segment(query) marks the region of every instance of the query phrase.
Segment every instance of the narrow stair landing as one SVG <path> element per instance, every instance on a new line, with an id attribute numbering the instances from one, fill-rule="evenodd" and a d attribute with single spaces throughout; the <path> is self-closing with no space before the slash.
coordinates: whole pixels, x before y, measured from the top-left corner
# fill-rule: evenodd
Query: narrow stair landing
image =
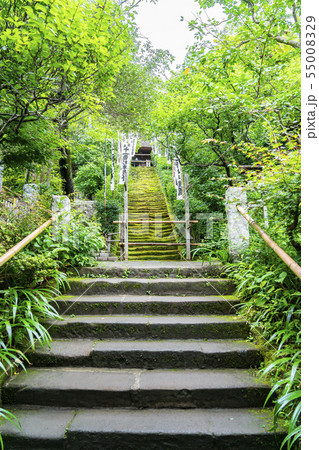
<path id="1" fill-rule="evenodd" d="M 22 433 L 8 422 L 0 423 L 0 427 L 6 450 L 20 449 L 119 450 L 135 449 L 144 450 L 180 449 L 185 450 L 279 450 L 286 432 L 280 423 L 276 433 L 272 431 L 272 413 L 271 404 L 266 408 L 262 407 L 272 387 L 256 377 L 254 369 L 263 361 L 260 349 L 247 339 L 250 331 L 247 323 L 236 315 L 238 300 L 233 294 L 235 287 L 231 281 L 220 277 L 220 263 L 202 265 L 185 262 L 145 262 L 130 261 L 123 263 L 104 263 L 100 267 L 81 269 L 81 274 L 87 277 L 69 279 L 70 289 L 67 295 L 57 299 L 58 308 L 64 320 L 48 322 L 53 341 L 50 349 L 37 348 L 27 355 L 33 367 L 11 377 L 3 384 L 1 395 L 3 407 L 13 412 L 21 421 Z M 88 274 L 97 278 L 87 278 Z"/>
<path id="2" fill-rule="evenodd" d="M 131 167 L 129 181 L 129 220 L 135 221 L 142 220 L 146 222 L 142 224 L 130 224 L 128 235 L 129 242 L 136 243 L 148 243 L 171 244 L 154 246 L 146 245 L 141 245 L 129 246 L 129 260 L 180 260 L 179 248 L 176 244 L 176 238 L 173 231 L 173 225 L 167 222 L 171 220 L 166 202 L 157 173 L 153 167 Z M 147 223 L 146 220 L 155 221 L 167 221 L 164 223 Z"/>

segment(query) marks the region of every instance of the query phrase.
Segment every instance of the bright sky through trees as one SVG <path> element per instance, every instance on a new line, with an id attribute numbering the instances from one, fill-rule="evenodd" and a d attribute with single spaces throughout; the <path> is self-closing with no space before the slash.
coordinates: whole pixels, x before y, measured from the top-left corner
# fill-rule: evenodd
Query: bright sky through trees
<path id="1" fill-rule="evenodd" d="M 146 3 L 142 3 L 139 8 L 136 20 L 142 35 L 150 39 L 154 47 L 158 48 L 167 49 L 176 57 L 174 66 L 182 64 L 186 53 L 186 47 L 194 42 L 194 33 L 188 29 L 187 21 L 195 18 L 195 14 L 199 12 L 199 5 L 193 0 L 158 0 L 158 4 Z M 182 15 L 185 20 L 180 21 Z"/>

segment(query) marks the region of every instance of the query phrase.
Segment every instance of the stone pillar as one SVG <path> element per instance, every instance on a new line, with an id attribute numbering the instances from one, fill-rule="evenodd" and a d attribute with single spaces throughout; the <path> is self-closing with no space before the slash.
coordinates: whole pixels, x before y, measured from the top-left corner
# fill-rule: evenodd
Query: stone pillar
<path id="1" fill-rule="evenodd" d="M 240 204 L 245 208 L 247 205 L 247 199 L 246 192 L 241 187 L 229 187 L 226 192 L 226 211 L 228 222 L 228 234 L 229 250 L 231 255 L 234 259 L 238 258 L 243 251 L 249 246 L 249 224 L 237 209 L 236 205 Z"/>
<path id="2" fill-rule="evenodd" d="M 30 184 L 25 184 L 23 187 L 23 200 L 29 203 L 33 204 L 38 200 L 39 192 L 39 187 L 37 184 L 33 183 L 28 183 Z"/>
<path id="3" fill-rule="evenodd" d="M 61 215 L 59 215 L 58 222 L 62 225 L 66 223 L 69 223 L 71 219 L 71 206 L 70 199 L 66 196 L 52 195 L 52 198 L 51 209 L 53 213 L 53 217 L 57 215 L 57 213 L 61 213 Z"/>

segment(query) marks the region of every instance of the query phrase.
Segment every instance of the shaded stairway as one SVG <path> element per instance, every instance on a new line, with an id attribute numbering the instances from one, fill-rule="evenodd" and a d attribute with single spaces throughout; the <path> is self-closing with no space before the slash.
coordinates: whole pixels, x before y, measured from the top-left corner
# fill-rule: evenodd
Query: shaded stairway
<path id="1" fill-rule="evenodd" d="M 128 237 L 129 242 L 136 243 L 152 243 L 172 244 L 170 245 L 141 245 L 129 246 L 129 260 L 180 260 L 180 254 L 178 250 L 178 246 L 175 246 L 176 240 L 173 230 L 173 225 L 169 223 L 147 223 L 146 220 L 155 221 L 171 221 L 165 197 L 163 193 L 158 175 L 153 167 L 131 167 L 129 181 L 129 221 L 135 221 L 142 220 L 146 222 L 142 224 L 129 224 Z"/>
<path id="2" fill-rule="evenodd" d="M 270 430 L 272 423 L 272 410 L 262 408 L 270 389 L 266 383 L 258 380 L 251 369 L 259 364 L 262 359 L 259 349 L 246 339 L 249 334 L 249 325 L 235 315 L 238 300 L 233 296 L 234 286 L 231 281 L 219 278 L 220 264 L 204 265 L 182 262 L 140 264 L 132 262 L 106 264 L 98 270 L 104 278 L 91 279 L 85 278 L 70 279 L 70 294 L 58 300 L 59 309 L 65 320 L 50 323 L 50 332 L 54 338 L 51 351 L 39 349 L 28 355 L 34 366 L 24 373 L 13 376 L 2 387 L 3 404 L 20 418 L 22 433 L 9 423 L 0 426 L 6 450 L 21 449 L 125 450 L 129 449 L 150 450 L 174 449 L 191 450 L 262 450 L 279 449 L 284 433 L 280 427 L 277 434 Z M 128 269 L 134 277 L 125 279 Z M 92 273 L 98 275 L 96 267 Z"/>

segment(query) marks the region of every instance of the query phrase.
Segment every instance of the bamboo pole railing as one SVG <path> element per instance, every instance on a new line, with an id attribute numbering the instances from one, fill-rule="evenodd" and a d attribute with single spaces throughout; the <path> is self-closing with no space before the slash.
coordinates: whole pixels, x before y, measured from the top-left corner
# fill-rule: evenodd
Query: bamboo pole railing
<path id="1" fill-rule="evenodd" d="M 252 219 L 241 205 L 237 205 L 237 209 L 247 221 L 252 228 L 254 228 L 262 238 L 291 270 L 297 275 L 300 280 L 301 278 L 301 268 L 285 251 L 280 248 L 278 244 L 269 237 L 253 219 Z"/>
<path id="2" fill-rule="evenodd" d="M 40 234 L 53 223 L 53 219 L 51 218 L 26 237 L 13 247 L 0 257 L 0 267 L 8 261 L 22 249 Z"/>

